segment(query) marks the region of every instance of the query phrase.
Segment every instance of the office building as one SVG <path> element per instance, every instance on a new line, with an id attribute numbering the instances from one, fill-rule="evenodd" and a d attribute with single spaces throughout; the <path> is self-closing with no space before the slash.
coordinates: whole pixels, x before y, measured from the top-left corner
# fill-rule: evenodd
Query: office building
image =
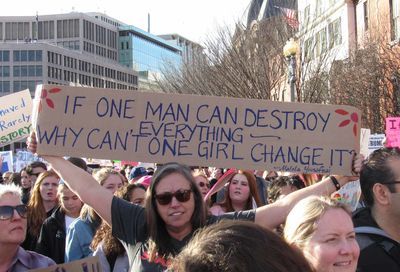
<path id="1" fill-rule="evenodd" d="M 70 13 L 66 14 L 23 17 L 0 17 L 0 65 L 0 91 L 1 95 L 22 90 L 28 88 L 33 92 L 36 84 L 56 84 L 76 86 L 133 90 L 138 89 L 138 74 L 134 70 L 119 64 L 118 59 L 118 28 L 121 24 L 111 20 L 107 21 L 101 20 L 106 17 L 95 14 Z"/>

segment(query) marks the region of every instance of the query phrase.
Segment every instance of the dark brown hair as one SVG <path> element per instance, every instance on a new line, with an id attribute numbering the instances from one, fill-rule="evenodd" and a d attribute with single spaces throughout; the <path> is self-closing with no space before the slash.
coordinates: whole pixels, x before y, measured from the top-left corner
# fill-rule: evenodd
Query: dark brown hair
<path id="1" fill-rule="evenodd" d="M 157 254 L 164 257 L 173 256 L 177 254 L 170 243 L 170 236 L 165 225 L 165 223 L 158 212 L 155 197 L 156 192 L 155 189 L 160 181 L 167 176 L 176 173 L 182 175 L 188 182 L 192 191 L 192 195 L 194 199 L 195 206 L 193 214 L 191 218 L 191 222 L 193 230 L 197 229 L 204 226 L 206 221 L 206 207 L 205 207 L 202 195 L 196 184 L 191 172 L 190 168 L 184 165 L 176 163 L 168 163 L 157 169 L 154 175 L 150 186 L 146 193 L 145 209 L 149 236 L 149 249 L 150 261 L 154 260 Z"/>
<path id="2" fill-rule="evenodd" d="M 389 162 L 393 160 L 400 160 L 400 149 L 397 147 L 384 147 L 376 150 L 370 154 L 369 158 L 363 165 L 360 172 L 360 181 L 362 193 L 365 201 L 368 206 L 371 207 L 374 205 L 374 197 L 373 188 L 376 183 L 386 184 L 390 191 L 392 193 L 396 192 L 394 184 L 387 184 L 388 183 L 395 181 L 396 175 L 391 166 Z"/>
<path id="3" fill-rule="evenodd" d="M 182 272 L 200 272 L 204 271 L 223 272 L 228 271 L 232 272 L 247 271 L 268 272 L 272 271 L 277 272 L 309 272 L 313 271 L 305 258 L 299 250 L 291 247 L 280 237 L 271 231 L 252 222 L 232 220 L 226 220 L 205 228 L 198 232 L 194 237 L 182 251 L 174 260 L 171 266 L 173 271 Z"/>

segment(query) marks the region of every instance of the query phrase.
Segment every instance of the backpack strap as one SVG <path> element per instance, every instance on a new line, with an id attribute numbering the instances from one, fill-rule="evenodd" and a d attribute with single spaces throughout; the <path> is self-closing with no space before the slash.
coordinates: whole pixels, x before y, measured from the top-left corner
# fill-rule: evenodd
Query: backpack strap
<path id="1" fill-rule="evenodd" d="M 355 229 L 356 235 L 356 239 L 360 247 L 360 251 L 364 249 L 373 244 L 379 245 L 388 255 L 392 257 L 394 261 L 400 265 L 400 253 L 398 243 L 394 240 L 385 232 L 381 229 L 374 227 L 356 227 Z M 369 234 L 375 235 L 381 238 L 379 239 L 373 239 Z"/>
<path id="2" fill-rule="evenodd" d="M 388 234 L 387 234 L 381 229 L 374 227 L 367 226 L 363 226 L 361 227 L 357 227 L 354 229 L 356 234 L 356 239 L 359 245 L 361 251 L 366 248 L 373 244 L 377 243 L 379 244 L 385 241 L 386 239 L 382 241 L 382 239 L 378 240 L 374 239 L 370 236 L 370 234 L 382 237 L 390 238 L 388 239 L 392 240 Z M 390 250 L 393 246 L 393 242 L 387 242 L 389 245 L 384 246 L 383 248 L 386 252 L 387 251 L 386 249 Z M 391 245 L 390 248 L 388 246 Z"/>
<path id="3" fill-rule="evenodd" d="M 355 227 L 354 229 L 356 234 L 372 234 L 385 237 L 391 239 L 389 240 L 393 240 L 386 232 L 379 228 L 367 226 L 364 226 L 360 227 Z"/>

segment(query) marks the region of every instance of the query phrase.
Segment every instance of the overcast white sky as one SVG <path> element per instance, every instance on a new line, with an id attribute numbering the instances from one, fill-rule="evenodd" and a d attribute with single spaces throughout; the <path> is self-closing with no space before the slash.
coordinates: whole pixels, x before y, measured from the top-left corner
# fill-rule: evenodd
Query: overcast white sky
<path id="1" fill-rule="evenodd" d="M 72 11 L 81 12 L 102 12 L 125 23 L 147 30 L 147 14 L 150 13 L 151 17 L 151 33 L 156 34 L 160 34 L 177 33 L 191 40 L 199 43 L 205 40 L 209 32 L 214 34 L 218 26 L 232 26 L 234 22 L 241 18 L 246 18 L 247 9 L 251 0 L 139 0 L 34 0 L 25 0 L 22 5 L 20 1 L 14 1 L 2 1 L 0 12 L 0 16 L 23 16 L 36 15 L 36 11 L 40 15 L 48 14 L 67 13 Z"/>

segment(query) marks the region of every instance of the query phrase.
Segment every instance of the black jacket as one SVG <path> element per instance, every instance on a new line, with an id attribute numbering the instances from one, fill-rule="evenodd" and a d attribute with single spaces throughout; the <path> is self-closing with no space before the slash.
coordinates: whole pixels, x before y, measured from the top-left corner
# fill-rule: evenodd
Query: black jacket
<path id="1" fill-rule="evenodd" d="M 26 235 L 25 239 L 21 245 L 25 250 L 34 251 L 36 251 L 36 247 L 37 241 L 39 237 L 40 233 L 39 234 L 38 236 L 35 236 L 29 232 L 30 226 L 28 222 Z M 56 207 L 52 208 L 54 209 L 49 210 L 46 214 L 46 219 L 51 216 L 56 209 Z"/>
<path id="2" fill-rule="evenodd" d="M 52 215 L 45 220 L 42 226 L 39 237 L 37 242 L 35 251 L 39 253 L 49 257 L 54 260 L 57 264 L 64 263 L 66 231 L 65 226 L 65 214 L 59 206 L 53 213 Z"/>
<path id="3" fill-rule="evenodd" d="M 376 234 L 367 233 L 359 227 L 373 227 L 369 230 L 372 230 L 375 228 L 376 232 L 382 232 L 379 226 L 372 217 L 371 212 L 369 208 L 362 208 L 353 214 L 353 220 L 356 232 L 356 237 L 361 249 L 358 264 L 357 272 L 373 272 L 377 271 L 392 272 L 400 272 L 400 244 L 383 233 L 382 234 L 374 233 Z"/>
<path id="4" fill-rule="evenodd" d="M 31 191 L 31 188 L 22 188 L 22 194 L 21 199 L 24 205 L 25 204 L 27 205 L 29 203 Z"/>

